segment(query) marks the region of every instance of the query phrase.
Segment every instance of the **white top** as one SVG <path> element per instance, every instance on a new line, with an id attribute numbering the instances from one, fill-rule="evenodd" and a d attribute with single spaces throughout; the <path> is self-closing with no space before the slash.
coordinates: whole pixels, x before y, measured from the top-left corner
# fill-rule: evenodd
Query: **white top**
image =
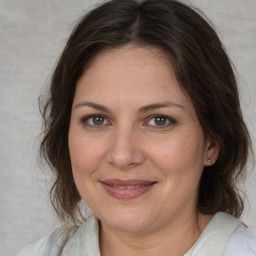
<path id="1" fill-rule="evenodd" d="M 184 256 L 256 256 L 256 229 L 247 228 L 241 221 L 225 213 L 217 213 L 208 224 L 195 244 Z M 99 227 L 97 218 L 92 214 L 84 225 L 82 225 L 70 239 L 66 245 L 62 255 L 65 256 L 100 256 L 99 243 Z M 56 256 L 57 254 L 58 245 L 61 241 L 60 237 L 61 233 L 59 228 L 49 235 L 44 237 L 36 242 L 28 245 L 15 256 Z"/>

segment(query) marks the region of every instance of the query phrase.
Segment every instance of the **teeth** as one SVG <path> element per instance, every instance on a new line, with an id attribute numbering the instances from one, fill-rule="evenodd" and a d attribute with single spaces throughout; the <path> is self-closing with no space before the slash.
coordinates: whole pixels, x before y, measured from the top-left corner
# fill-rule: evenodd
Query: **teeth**
<path id="1" fill-rule="evenodd" d="M 125 189 L 127 187 L 125 186 L 120 186 L 114 185 L 114 187 L 121 189 Z"/>
<path id="2" fill-rule="evenodd" d="M 129 186 L 125 186 L 111 185 L 114 187 L 120 189 L 133 189 L 138 188 L 143 186 L 145 185 L 139 185 Z"/>
<path id="3" fill-rule="evenodd" d="M 140 186 L 138 185 L 136 186 L 127 186 L 127 190 L 128 189 L 138 188 Z"/>

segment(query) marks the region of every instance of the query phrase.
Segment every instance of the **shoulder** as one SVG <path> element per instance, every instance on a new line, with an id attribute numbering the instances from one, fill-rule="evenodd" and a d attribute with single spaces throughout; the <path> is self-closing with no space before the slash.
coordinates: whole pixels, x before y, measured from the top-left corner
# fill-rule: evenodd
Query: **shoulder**
<path id="1" fill-rule="evenodd" d="M 223 256 L 230 256 L 228 255 L 241 256 L 245 255 L 248 256 L 252 256 L 256 255 L 256 228 L 248 228 L 244 225 L 239 225 L 233 232 L 230 237 L 224 252 Z"/>
<path id="2" fill-rule="evenodd" d="M 18 256 L 42 256 L 43 254 L 44 249 L 47 242 L 49 236 L 44 236 L 44 237 L 40 239 L 33 243 L 27 245 L 15 255 Z"/>
<path id="3" fill-rule="evenodd" d="M 42 256 L 57 255 L 59 250 L 62 246 L 64 241 L 68 235 L 69 239 L 65 245 L 63 253 L 68 256 L 80 255 L 81 250 L 92 255 L 96 256 L 100 255 L 99 246 L 98 247 L 99 242 L 98 237 L 98 219 L 93 215 L 88 218 L 86 223 L 81 226 L 74 232 L 70 235 L 69 233 L 62 232 L 63 229 L 60 227 L 56 229 L 48 235 L 24 247 L 16 256 Z"/>
<path id="4" fill-rule="evenodd" d="M 54 230 L 54 231 L 38 240 L 25 246 L 16 256 L 42 256 L 57 255 L 57 253 L 61 245 L 63 240 L 65 237 L 65 233 L 61 231 L 64 229 L 60 227 Z"/>
<path id="5" fill-rule="evenodd" d="M 204 229 L 199 238 L 194 245 L 190 250 L 185 256 L 219 256 L 223 255 L 223 253 L 233 231 L 243 223 L 240 220 L 226 213 L 218 212 L 213 217 L 206 227 Z M 235 254 L 228 254 L 224 256 L 235 256 Z"/>
<path id="6" fill-rule="evenodd" d="M 93 215 L 91 215 L 88 219 L 85 224 L 78 228 L 78 229 L 74 234 L 69 240 L 65 246 L 63 253 L 68 256 L 79 255 L 83 252 L 85 256 L 86 255 L 100 256 L 99 241 L 99 230 L 98 219 Z"/>

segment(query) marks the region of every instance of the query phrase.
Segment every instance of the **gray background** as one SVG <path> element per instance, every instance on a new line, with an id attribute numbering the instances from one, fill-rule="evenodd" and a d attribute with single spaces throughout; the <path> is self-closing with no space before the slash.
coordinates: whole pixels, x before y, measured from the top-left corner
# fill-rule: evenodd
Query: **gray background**
<path id="1" fill-rule="evenodd" d="M 52 70 L 69 34 L 74 26 L 75 22 L 84 11 L 95 5 L 96 1 L 82 0 L 0 0 L 0 137 L 0 231 L 1 255 L 13 255 L 21 246 L 38 238 L 52 230 L 58 223 L 52 212 L 48 197 L 48 193 L 50 186 L 50 172 L 44 167 L 38 165 L 38 137 L 41 125 L 41 119 L 38 108 L 37 99 L 50 78 Z M 191 0 L 191 2 L 205 12 L 215 25 L 237 69 L 240 85 L 242 105 L 246 121 L 253 137 L 253 143 L 255 148 L 256 126 L 256 27 L 256 0 Z M 256 225 L 256 183 L 255 172 L 252 167 L 245 186 L 248 197 L 246 210 L 242 219 L 249 225 Z"/>

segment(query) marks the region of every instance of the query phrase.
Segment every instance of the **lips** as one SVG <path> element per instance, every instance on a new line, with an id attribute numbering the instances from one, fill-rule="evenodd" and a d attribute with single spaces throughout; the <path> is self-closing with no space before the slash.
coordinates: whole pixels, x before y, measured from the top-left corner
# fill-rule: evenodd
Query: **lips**
<path id="1" fill-rule="evenodd" d="M 111 185 L 110 183 L 109 187 L 110 186 L 121 189 L 132 189 L 139 188 L 143 186 L 147 186 L 145 185 L 141 185 L 129 186 L 125 186 L 119 185 L 121 186 L 117 185 Z"/>
<path id="2" fill-rule="evenodd" d="M 120 199 L 133 199 L 142 195 L 152 189 L 152 188 L 156 183 L 156 182 L 141 180 L 126 180 L 112 179 L 110 180 L 106 180 L 100 181 L 108 195 L 115 198 Z"/>

